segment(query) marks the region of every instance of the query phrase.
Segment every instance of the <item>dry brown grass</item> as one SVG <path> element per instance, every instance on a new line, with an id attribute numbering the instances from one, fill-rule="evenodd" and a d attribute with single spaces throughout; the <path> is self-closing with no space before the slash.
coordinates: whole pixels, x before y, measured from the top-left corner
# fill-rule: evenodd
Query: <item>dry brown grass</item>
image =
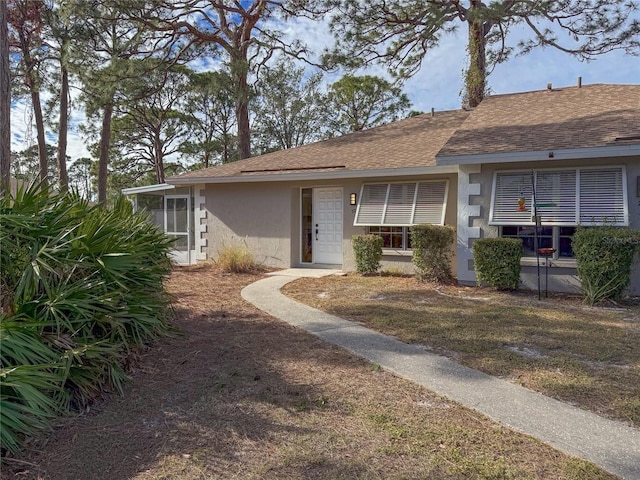
<path id="1" fill-rule="evenodd" d="M 225 275 L 211 265 L 176 269 L 167 286 L 176 296 L 176 325 L 183 333 L 160 342 L 143 355 L 122 397 L 107 399 L 86 414 L 60 423 L 46 444 L 33 445 L 12 472 L 4 471 L 1 479 L 135 479 L 142 480 L 173 479 L 447 479 L 606 479 L 615 478 L 590 464 L 569 457 L 526 436 L 514 432 L 474 412 L 453 403 L 298 330 L 274 320 L 243 301 L 238 293 L 242 287 L 261 278 L 257 275 Z"/>
<path id="2" fill-rule="evenodd" d="M 421 283 L 412 278 L 392 277 L 362 277 L 351 275 L 344 277 L 329 277 L 321 279 L 302 279 L 286 286 L 284 291 L 292 297 L 333 314 L 354 320 L 407 342 L 422 344 L 465 365 L 514 382 L 564 401 L 587 408 L 599 414 L 628 422 L 636 427 L 640 427 L 640 305 L 631 303 L 613 308 L 586 307 L 577 296 L 559 295 L 538 301 L 536 292 L 502 293 L 487 289 L 451 286 L 441 287 Z"/>

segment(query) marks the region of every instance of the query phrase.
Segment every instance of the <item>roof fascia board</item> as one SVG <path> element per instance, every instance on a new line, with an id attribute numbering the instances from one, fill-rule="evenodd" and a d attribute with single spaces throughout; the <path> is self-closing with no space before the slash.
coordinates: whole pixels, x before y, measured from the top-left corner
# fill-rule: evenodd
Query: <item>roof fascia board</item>
<path id="1" fill-rule="evenodd" d="M 203 183 L 208 184 L 231 183 L 283 182 L 288 181 L 307 181 L 340 179 L 384 177 L 394 177 L 420 175 L 428 175 L 457 173 L 458 170 L 456 165 L 445 165 L 443 166 L 403 168 L 371 170 L 355 170 L 314 173 L 280 174 L 261 175 L 243 176 L 239 175 L 226 177 L 188 177 L 182 178 L 178 177 L 167 179 L 167 181 L 174 185 L 181 185 Z"/>
<path id="2" fill-rule="evenodd" d="M 175 189 L 175 185 L 171 185 L 167 183 L 159 184 L 136 187 L 125 188 L 121 190 L 121 193 L 125 195 L 142 193 L 146 193 L 166 190 Z"/>
<path id="3" fill-rule="evenodd" d="M 640 155 L 640 145 L 617 145 L 615 146 L 553 150 L 503 153 L 479 154 L 448 156 L 446 157 L 436 156 L 436 163 L 441 166 L 467 164 L 500 163 L 526 162 L 531 161 L 566 160 L 570 160 L 592 158 L 622 157 Z"/>

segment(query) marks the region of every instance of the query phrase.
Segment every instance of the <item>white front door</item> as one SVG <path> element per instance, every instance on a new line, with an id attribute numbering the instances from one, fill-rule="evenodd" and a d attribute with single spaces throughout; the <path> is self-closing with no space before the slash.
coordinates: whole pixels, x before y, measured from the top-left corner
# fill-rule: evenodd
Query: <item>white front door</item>
<path id="1" fill-rule="evenodd" d="M 190 264 L 190 222 L 191 200 L 189 195 L 175 195 L 171 196 L 167 195 L 165 198 L 165 207 L 164 211 L 165 215 L 165 233 L 169 236 L 174 238 L 174 248 L 171 254 L 173 260 L 177 263 L 182 265 L 186 265 Z"/>
<path id="2" fill-rule="evenodd" d="M 338 265 L 342 265 L 343 259 L 342 251 L 343 233 L 343 190 L 339 187 L 333 187 L 329 188 L 313 188 L 313 263 Z"/>

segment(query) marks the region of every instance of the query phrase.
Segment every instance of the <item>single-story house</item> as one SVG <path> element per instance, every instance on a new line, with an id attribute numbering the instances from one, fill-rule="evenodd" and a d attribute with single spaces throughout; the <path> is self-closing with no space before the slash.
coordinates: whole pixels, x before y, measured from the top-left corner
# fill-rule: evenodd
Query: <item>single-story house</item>
<path id="1" fill-rule="evenodd" d="M 576 289 L 575 266 L 570 239 L 577 225 L 612 224 L 640 229 L 640 85 L 581 85 L 574 87 L 489 96 L 476 109 L 427 113 L 361 132 L 188 173 L 167 179 L 167 184 L 123 190 L 140 207 L 153 211 L 167 232 L 177 237 L 177 260 L 183 264 L 214 257 L 223 246 L 244 245 L 265 265 L 280 267 L 336 267 L 348 271 L 356 269 L 350 240 L 353 234 L 372 233 L 384 238 L 384 267 L 412 271 L 410 225 L 424 223 L 456 226 L 458 238 L 453 272 L 462 283 L 475 283 L 472 248 L 474 239 L 499 236 L 523 239 L 522 279 L 526 287 L 535 288 L 537 264 L 533 240 L 536 228 L 540 247 L 549 248 L 549 290 Z M 635 267 L 630 291 L 640 294 L 640 268 Z"/>

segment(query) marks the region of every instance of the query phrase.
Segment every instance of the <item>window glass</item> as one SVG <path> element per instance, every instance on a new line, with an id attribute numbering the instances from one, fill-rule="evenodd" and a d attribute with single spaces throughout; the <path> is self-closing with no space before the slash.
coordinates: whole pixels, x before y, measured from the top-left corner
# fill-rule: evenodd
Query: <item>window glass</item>
<path id="1" fill-rule="evenodd" d="M 394 249 L 401 250 L 404 248 L 405 238 L 408 234 L 408 228 L 406 227 L 371 226 L 367 228 L 367 233 L 380 236 L 383 241 L 383 248 L 388 249 Z"/>
<path id="2" fill-rule="evenodd" d="M 536 252 L 535 248 L 536 244 L 536 234 L 534 226 L 506 226 L 502 228 L 502 237 L 509 238 L 517 238 L 522 240 L 522 254 L 526 257 L 536 257 Z M 537 232 L 538 248 L 553 248 L 553 227 L 539 227 Z"/>
<path id="3" fill-rule="evenodd" d="M 544 226 L 538 228 L 538 248 L 555 248 L 556 252 L 554 253 L 553 258 L 573 258 L 573 253 L 571 243 L 572 236 L 575 232 L 576 227 L 564 227 Z M 522 240 L 523 257 L 536 257 L 535 242 L 535 226 L 502 226 L 500 235 L 504 238 L 518 238 Z"/>
<path id="4" fill-rule="evenodd" d="M 573 258 L 572 241 L 572 237 L 576 230 L 576 227 L 559 227 L 559 236 L 558 257 L 563 258 Z"/>

